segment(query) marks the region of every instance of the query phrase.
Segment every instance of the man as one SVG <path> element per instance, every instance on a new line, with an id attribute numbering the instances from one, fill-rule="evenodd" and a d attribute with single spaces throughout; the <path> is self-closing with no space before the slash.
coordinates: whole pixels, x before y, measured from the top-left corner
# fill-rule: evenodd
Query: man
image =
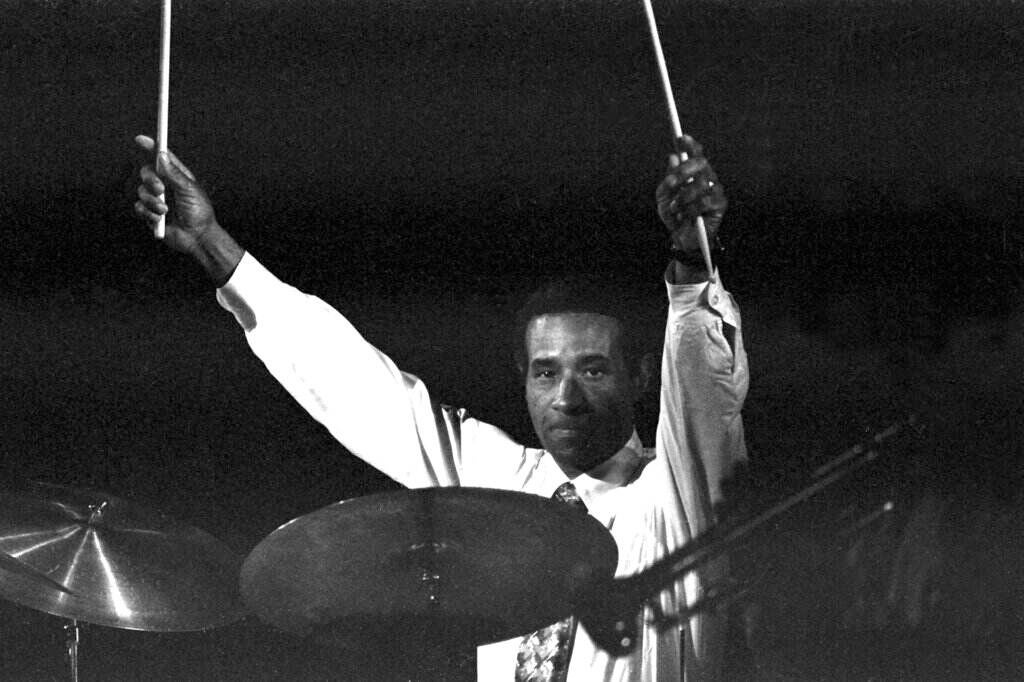
<path id="1" fill-rule="evenodd" d="M 470 417 L 464 410 L 436 405 L 422 381 L 398 368 L 387 356 L 366 342 L 341 314 L 322 301 L 280 282 L 219 225 L 207 196 L 188 169 L 170 153 L 142 168 L 136 213 L 151 225 L 166 215 L 166 245 L 193 257 L 217 287 L 217 298 L 243 328 L 250 347 L 279 382 L 351 452 L 407 487 L 464 485 L 522 491 L 549 497 L 568 481 L 591 515 L 608 527 L 619 548 L 617 575 L 635 574 L 713 524 L 713 505 L 721 499 L 721 481 L 745 454 L 741 415 L 748 377 L 738 309 L 717 278 L 711 280 L 700 256 L 695 217 L 701 215 L 714 241 L 727 203 L 722 188 L 697 143 L 686 137 L 687 161 L 671 155 L 669 173 L 657 190 L 658 214 L 668 230 L 673 256 L 665 274 L 669 303 L 661 368 L 660 414 L 654 448 L 644 448 L 634 428 L 634 405 L 644 385 L 644 366 L 628 342 L 633 332 L 603 299 L 561 287 L 537 294 L 523 310 L 521 363 L 527 406 L 542 449 L 525 448 L 498 429 Z M 687 680 L 715 679 L 721 660 L 721 639 L 712 618 L 694 617 L 680 631 L 643 627 L 634 654 L 616 659 L 595 645 L 582 625 L 576 629 L 567 673 L 569 681 L 670 681 Z M 481 681 L 529 679 L 521 637 L 478 649 L 478 676 Z M 674 609 L 701 596 L 701 576 L 691 575 L 661 596 L 663 608 Z M 153 140 L 140 135 L 136 142 L 151 153 Z"/>

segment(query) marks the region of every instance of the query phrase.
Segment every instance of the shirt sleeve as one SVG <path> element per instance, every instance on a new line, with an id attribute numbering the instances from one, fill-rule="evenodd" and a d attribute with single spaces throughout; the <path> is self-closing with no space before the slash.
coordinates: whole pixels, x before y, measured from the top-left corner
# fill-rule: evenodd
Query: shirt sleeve
<path id="1" fill-rule="evenodd" d="M 668 464 L 672 481 L 685 513 L 690 537 L 697 537 L 713 523 L 713 505 L 722 500 L 722 480 L 730 475 L 736 463 L 747 458 L 741 411 L 748 390 L 749 372 L 743 342 L 740 313 L 734 299 L 717 280 L 698 284 L 666 284 L 669 302 L 661 371 L 661 395 L 656 447 L 659 459 Z"/>
<path id="2" fill-rule="evenodd" d="M 294 399 L 352 453 L 407 487 L 463 485 L 463 441 L 499 440 L 507 451 L 509 439 L 496 429 L 466 418 L 464 411 L 441 407 L 433 403 L 425 385 L 414 375 L 401 371 L 389 357 L 367 342 L 346 318 L 324 301 L 282 282 L 247 252 L 229 281 L 217 293 L 218 302 L 237 319 L 253 352 Z M 494 445 L 486 443 L 475 449 L 483 450 Z"/>

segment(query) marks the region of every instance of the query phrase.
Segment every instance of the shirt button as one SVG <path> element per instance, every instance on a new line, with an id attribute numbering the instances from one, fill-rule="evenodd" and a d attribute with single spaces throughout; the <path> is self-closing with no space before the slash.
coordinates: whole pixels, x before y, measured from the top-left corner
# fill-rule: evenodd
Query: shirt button
<path id="1" fill-rule="evenodd" d="M 719 296 L 716 294 L 711 297 L 711 304 L 713 305 L 717 305 L 719 301 Z"/>

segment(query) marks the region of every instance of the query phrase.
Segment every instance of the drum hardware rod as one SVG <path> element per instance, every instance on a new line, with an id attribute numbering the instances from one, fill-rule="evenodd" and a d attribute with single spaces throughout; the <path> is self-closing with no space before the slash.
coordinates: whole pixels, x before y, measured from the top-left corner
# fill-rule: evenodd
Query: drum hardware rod
<path id="1" fill-rule="evenodd" d="M 714 585 L 705 591 L 704 595 L 692 604 L 673 613 L 666 613 L 658 601 L 653 600 L 648 603 L 651 613 L 647 622 L 656 626 L 659 632 L 664 632 L 679 625 L 698 613 L 716 610 L 742 598 L 750 591 L 750 585 L 736 581 L 726 581 L 730 584 L 720 585 Z"/>
<path id="2" fill-rule="evenodd" d="M 662 590 L 671 586 L 675 581 L 734 546 L 741 540 L 801 502 L 821 492 L 879 457 L 879 449 L 874 447 L 902 430 L 902 423 L 879 433 L 886 434 L 883 439 L 874 438 L 852 458 L 841 454 L 842 462 L 829 468 L 828 473 L 815 479 L 807 486 L 747 520 L 716 526 L 638 574 L 624 578 L 615 579 L 593 591 L 591 600 L 584 599 L 579 609 L 580 618 L 597 644 L 613 655 L 624 655 L 632 651 L 636 643 L 640 608 Z M 913 424 L 915 419 L 911 416 L 906 423 Z M 695 603 L 688 611 L 699 605 Z"/>
<path id="3" fill-rule="evenodd" d="M 892 500 L 886 500 L 883 504 L 879 505 L 873 510 L 859 519 L 836 532 L 836 537 L 845 537 L 854 535 L 872 524 L 880 518 L 895 510 L 896 506 Z"/>
<path id="4" fill-rule="evenodd" d="M 64 624 L 64 628 L 66 636 L 66 648 L 69 666 L 70 678 L 71 682 L 79 682 L 79 657 L 80 627 L 76 619 L 71 619 Z"/>
<path id="5" fill-rule="evenodd" d="M 826 463 L 815 469 L 812 475 L 815 478 L 825 475 L 831 470 L 841 465 L 845 462 L 864 452 L 866 444 L 858 443 Z M 868 441 L 868 445 L 881 444 L 900 430 L 902 423 L 896 423 L 870 437 Z M 907 419 L 907 425 L 912 425 L 916 419 L 912 416 Z"/>
<path id="6" fill-rule="evenodd" d="M 911 416 L 903 422 L 898 422 L 871 436 L 866 443 L 855 446 L 818 469 L 807 486 L 751 518 L 745 521 L 717 526 L 653 566 L 663 566 L 672 573 L 669 582 L 720 554 L 730 546 L 769 521 L 773 520 L 794 506 L 817 494 L 867 464 L 878 458 L 880 454 L 878 447 L 903 430 L 904 426 L 915 424 L 915 417 Z M 652 580 L 648 580 L 647 584 L 655 586 Z"/>
<path id="7" fill-rule="evenodd" d="M 689 157 L 682 144 L 683 135 L 670 79 L 664 55 L 651 0 L 643 0 L 654 52 L 667 104 L 668 111 L 673 133 L 673 142 L 681 164 Z M 702 216 L 698 215 L 695 220 L 700 247 L 708 273 L 709 280 L 715 282 L 715 276 L 706 229 Z"/>

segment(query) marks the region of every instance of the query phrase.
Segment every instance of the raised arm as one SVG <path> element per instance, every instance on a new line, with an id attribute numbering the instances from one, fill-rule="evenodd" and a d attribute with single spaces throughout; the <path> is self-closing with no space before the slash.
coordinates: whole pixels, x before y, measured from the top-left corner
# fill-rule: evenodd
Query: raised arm
<path id="1" fill-rule="evenodd" d="M 702 216 L 710 243 L 715 244 L 727 203 L 722 186 L 697 143 L 686 138 L 688 160 L 681 162 L 675 154 L 670 158 L 669 172 L 657 191 L 658 212 L 670 235 L 672 260 L 666 271 L 666 286 L 669 302 L 661 368 L 661 394 L 656 446 L 661 474 L 658 483 L 666 504 L 666 524 L 672 528 L 670 544 L 677 548 L 702 534 L 715 522 L 715 506 L 722 498 L 722 481 L 746 455 L 741 411 L 748 388 L 748 373 L 739 310 L 718 275 L 710 279 L 700 249 L 694 217 Z M 686 679 L 714 681 L 721 678 L 726 626 L 725 616 L 710 612 L 691 617 L 686 633 Z M 692 604 L 705 594 L 704 590 L 728 574 L 728 558 L 722 557 L 686 577 L 685 600 Z"/>
<path id="2" fill-rule="evenodd" d="M 400 370 L 387 356 L 368 343 L 345 317 L 322 300 L 281 282 L 250 255 L 218 224 L 211 201 L 194 175 L 171 152 L 159 157 L 156 164 L 142 166 L 135 211 L 151 228 L 163 214 L 167 216 L 164 241 L 168 247 L 191 256 L 218 289 L 217 300 L 236 317 L 251 348 L 275 378 L 309 414 L 323 424 L 348 450 L 406 486 L 452 485 L 460 483 L 461 445 L 468 425 L 455 423 L 461 418 L 454 413 L 436 409 L 424 385 L 415 377 Z M 135 141 L 144 151 L 153 152 L 153 140 L 141 135 Z"/>
<path id="3" fill-rule="evenodd" d="M 662 359 L 661 406 L 657 438 L 659 450 L 665 454 L 684 505 L 691 536 L 697 536 L 713 522 L 713 506 L 722 500 L 721 482 L 746 455 L 741 412 L 748 385 L 748 371 L 739 308 L 719 278 L 711 282 L 699 246 L 695 216 L 702 215 L 710 242 L 716 243 L 727 204 L 724 189 L 698 143 L 688 137 L 684 139 L 689 158 L 682 163 L 674 153 L 670 158 L 668 173 L 656 191 L 659 215 L 670 235 L 672 259 L 665 273 L 669 307 Z"/>

